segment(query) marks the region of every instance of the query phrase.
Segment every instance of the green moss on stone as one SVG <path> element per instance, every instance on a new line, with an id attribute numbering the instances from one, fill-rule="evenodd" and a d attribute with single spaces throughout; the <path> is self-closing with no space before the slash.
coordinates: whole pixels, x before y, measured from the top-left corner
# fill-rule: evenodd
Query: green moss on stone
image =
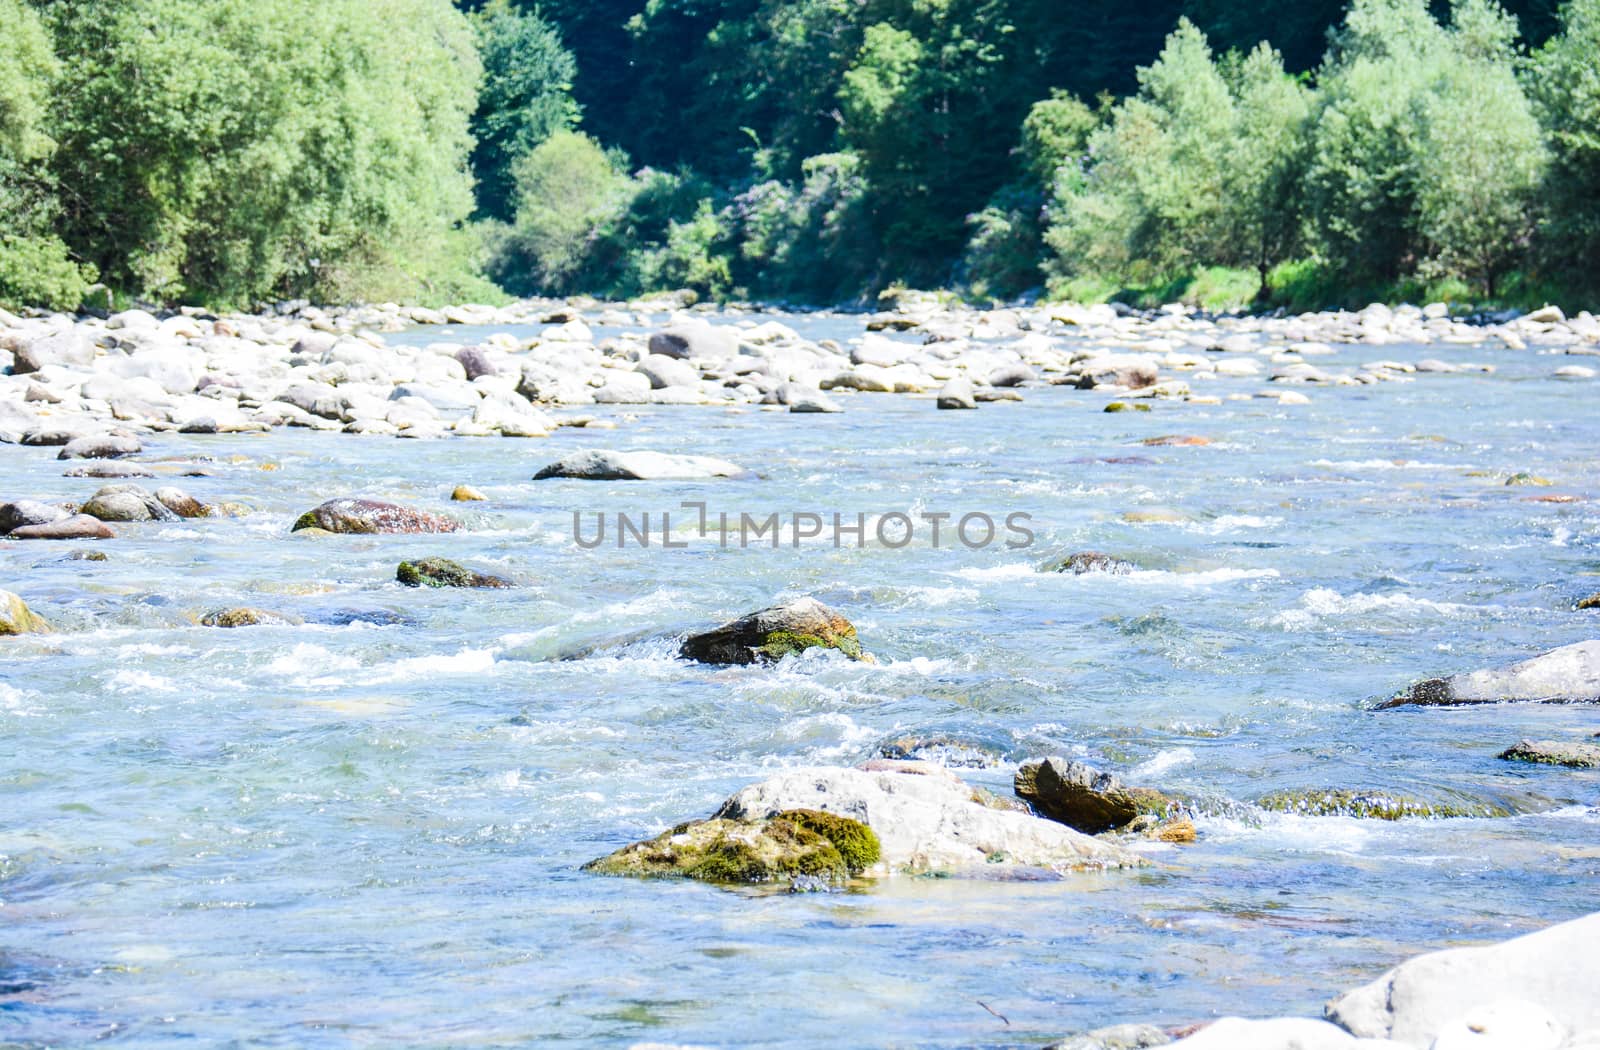
<path id="1" fill-rule="evenodd" d="M 1432 819 L 1500 817 L 1509 815 L 1503 808 L 1487 804 L 1464 804 L 1437 803 L 1381 791 L 1360 791 L 1340 789 L 1321 791 L 1287 791 L 1270 794 L 1258 800 L 1257 805 L 1269 811 L 1312 816 L 1337 816 L 1394 821 L 1404 819 Z"/>
<path id="2" fill-rule="evenodd" d="M 881 858 L 881 844 L 875 832 L 863 822 L 818 810 L 801 809 L 785 811 L 778 814 L 774 821 L 784 821 L 819 835 L 828 840 L 837 851 L 851 874 L 859 873 L 878 863 Z"/>
<path id="3" fill-rule="evenodd" d="M 291 532 L 296 532 L 308 529 L 321 529 L 320 522 L 314 510 L 304 513 L 299 517 L 291 528 Z"/>
<path id="4" fill-rule="evenodd" d="M 767 659 L 774 660 L 815 647 L 834 649 L 855 660 L 862 660 L 862 650 L 857 636 L 852 628 L 847 632 L 824 635 L 777 630 L 768 634 L 765 643 L 757 650 Z"/>
<path id="5" fill-rule="evenodd" d="M 396 580 L 405 586 L 414 587 L 498 588 L 509 586 L 508 580 L 476 573 L 449 559 L 434 557 L 399 563 L 396 573 Z"/>

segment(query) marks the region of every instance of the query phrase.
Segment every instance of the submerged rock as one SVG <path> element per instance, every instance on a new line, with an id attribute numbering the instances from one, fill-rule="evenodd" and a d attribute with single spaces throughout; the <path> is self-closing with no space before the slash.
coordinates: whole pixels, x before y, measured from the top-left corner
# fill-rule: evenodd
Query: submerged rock
<path id="1" fill-rule="evenodd" d="M 735 464 L 713 457 L 690 455 L 676 455 L 645 451 L 590 450 L 573 454 L 545 467 L 534 475 L 534 480 L 565 478 L 596 480 L 683 480 L 738 476 L 747 472 Z"/>
<path id="2" fill-rule="evenodd" d="M 451 495 L 452 501 L 463 502 L 486 501 L 487 497 L 480 491 L 472 486 L 463 484 L 456 486 Z"/>
<path id="3" fill-rule="evenodd" d="M 455 532 L 461 524 L 447 517 L 391 503 L 365 499 L 341 498 L 325 502 L 297 519 L 291 531 L 314 529 L 340 534 L 430 534 Z"/>
<path id="4" fill-rule="evenodd" d="M 837 650 L 852 659 L 862 660 L 863 654 L 855 627 L 842 615 L 812 598 L 807 597 L 752 613 L 710 631 L 689 636 L 680 647 L 680 657 L 704 663 L 722 665 L 742 665 L 775 661 L 787 655 L 818 647 Z"/>
<path id="5" fill-rule="evenodd" d="M 217 628 L 235 628 L 265 625 L 299 625 L 304 622 L 300 618 L 249 607 L 235 608 L 215 611 L 204 616 L 200 621 L 202 626 Z"/>
<path id="6" fill-rule="evenodd" d="M 1600 609 L 1600 593 L 1596 593 L 1578 601 L 1575 607 L 1578 610 L 1591 610 Z"/>
<path id="7" fill-rule="evenodd" d="M 1503 702 L 1534 702 L 1563 703 L 1600 701 L 1600 641 L 1586 641 L 1558 648 L 1502 669 L 1482 670 L 1418 683 L 1399 696 L 1380 704 L 1380 709 L 1407 705 L 1446 706 Z"/>
<path id="8" fill-rule="evenodd" d="M 949 768 L 992 768 L 1000 764 L 1001 756 L 997 751 L 980 744 L 945 736 L 930 737 L 901 737 L 880 745 L 877 753 L 884 759 L 906 761 L 922 761 Z"/>
<path id="9" fill-rule="evenodd" d="M 1309 816 L 1336 816 L 1393 821 L 1412 818 L 1431 819 L 1503 817 L 1509 815 L 1505 809 L 1485 803 L 1473 804 L 1438 803 L 1384 791 L 1364 791 L 1344 789 L 1324 790 L 1307 789 L 1271 793 L 1257 800 L 1256 805 L 1269 811 Z"/>
<path id="10" fill-rule="evenodd" d="M 17 540 L 64 540 L 87 539 L 110 539 L 115 537 L 114 531 L 98 518 L 84 514 L 78 514 L 58 521 L 16 528 L 8 534 L 9 538 Z"/>
<path id="11" fill-rule="evenodd" d="M 755 819 L 716 818 L 682 824 L 651 840 L 633 845 L 584 866 L 585 871 L 601 874 L 649 877 L 680 877 L 720 883 L 760 883 L 801 876 L 839 881 L 858 875 L 879 862 L 882 851 L 876 834 L 862 822 L 816 810 L 794 809 Z"/>
<path id="12" fill-rule="evenodd" d="M 102 462 L 69 469 L 63 472 L 63 477 L 105 479 L 140 478 L 152 478 L 156 476 L 153 470 L 132 463 L 119 463 L 115 464 Z"/>
<path id="13" fill-rule="evenodd" d="M 1097 551 L 1085 551 L 1074 553 L 1045 567 L 1047 571 L 1070 573 L 1078 575 L 1094 573 L 1114 575 L 1128 575 L 1136 569 L 1134 563 Z"/>
<path id="14" fill-rule="evenodd" d="M 1575 768 L 1600 768 L 1600 745 L 1573 742 L 1524 740 L 1498 755 L 1499 759 Z"/>
<path id="15" fill-rule="evenodd" d="M 1142 814 L 1164 816 L 1172 809 L 1173 801 L 1161 792 L 1150 789 L 1125 787 L 1115 775 L 1097 771 L 1082 763 L 1058 757 L 1051 757 L 1022 764 L 1013 778 L 1016 794 L 1033 805 L 1040 815 L 1088 834 L 1096 834 L 1126 827 Z"/>
<path id="16" fill-rule="evenodd" d="M 1541 1013 L 1528 1017 L 1532 1030 L 1491 1045 L 1519 1048 L 1552 1045 L 1536 1041 L 1546 1018 L 1571 1033 L 1590 1033 L 1600 1028 L 1600 955 L 1593 949 L 1600 940 L 1600 912 L 1495 945 L 1449 949 L 1408 960 L 1376 980 L 1328 1005 L 1327 1018 L 1358 1037 L 1392 1039 L 1406 1045 L 1425 1047 L 1477 1011 L 1511 1001 L 1534 1005 Z"/>
<path id="17" fill-rule="evenodd" d="M 1020 812 L 985 805 L 974 789 L 944 770 L 921 763 L 896 763 L 892 769 L 803 769 L 787 771 L 735 793 L 713 817 L 732 820 L 761 820 L 793 809 L 816 809 L 861 821 L 875 832 L 881 844 L 883 871 L 921 873 L 1005 865 L 1047 868 L 1057 871 L 1140 866 L 1145 861 L 1122 847 L 1086 836 L 1060 824 Z"/>
<path id="18" fill-rule="evenodd" d="M 49 633 L 50 629 L 47 623 L 30 609 L 20 596 L 6 590 L 0 590 L 0 636 L 12 636 L 24 634 Z"/>
<path id="19" fill-rule="evenodd" d="M 401 562 L 397 568 L 396 580 L 407 587 L 464 588 L 507 588 L 513 585 L 504 578 L 476 573 L 449 559 L 431 557 L 412 561 Z"/>
<path id="20" fill-rule="evenodd" d="M 142 443 L 132 435 L 112 433 L 76 438 L 68 442 L 61 450 L 57 458 L 61 460 L 78 459 L 114 459 L 139 453 L 143 448 Z"/>

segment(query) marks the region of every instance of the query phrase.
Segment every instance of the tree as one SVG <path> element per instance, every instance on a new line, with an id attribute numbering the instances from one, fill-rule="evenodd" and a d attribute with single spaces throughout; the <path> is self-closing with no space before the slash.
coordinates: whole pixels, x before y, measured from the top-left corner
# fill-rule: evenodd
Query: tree
<path id="1" fill-rule="evenodd" d="M 64 61 L 61 88 L 53 94 L 54 174 L 65 188 L 60 226 L 65 240 L 100 268 L 109 283 L 138 297 L 245 305 L 266 296 L 305 294 L 331 300 L 383 295 L 423 295 L 439 275 L 441 245 L 472 208 L 466 157 L 479 68 L 468 22 L 444 0 L 60 0 L 44 12 Z"/>
<path id="2" fill-rule="evenodd" d="M 0 24 L 6 27 L 8 60 L 0 65 L 0 302 L 13 306 L 40 305 L 63 308 L 76 307 L 86 286 L 94 279 L 93 272 L 79 266 L 54 230 L 57 190 L 46 164 L 56 145 L 46 132 L 47 103 L 61 68 L 52 51 L 50 37 L 37 15 L 18 0 L 0 0 Z"/>
<path id="3" fill-rule="evenodd" d="M 1600 53 L 1600 0 L 1572 0 L 1562 11 L 1562 31 L 1535 56 L 1528 83 L 1548 138 L 1552 161 L 1543 193 L 1542 253 L 1546 260 L 1590 291 L 1600 291 L 1600 162 L 1600 66 L 1594 57 Z"/>
<path id="4" fill-rule="evenodd" d="M 484 75 L 471 128 L 475 143 L 471 157 L 480 213 L 501 220 L 512 219 L 515 162 L 555 132 L 575 126 L 579 111 L 570 94 L 576 68 L 572 55 L 563 48 L 558 32 L 535 11 L 517 12 L 507 0 L 495 0 L 473 17 Z"/>
<path id="5" fill-rule="evenodd" d="M 517 208 L 515 226 L 493 270 L 502 283 L 516 291 L 561 293 L 573 288 L 571 281 L 588 260 L 599 226 L 622 211 L 630 196 L 629 181 L 616 158 L 608 154 L 589 136 L 571 131 L 557 131 L 514 164 Z"/>
<path id="6" fill-rule="evenodd" d="M 1117 106 L 1109 124 L 1090 138 L 1090 165 L 1084 179 L 1064 184 L 1053 207 L 1054 221 L 1047 239 L 1066 271 L 1149 280 L 1218 261 L 1232 236 L 1228 198 L 1236 117 L 1233 99 L 1202 33 L 1183 18 L 1154 64 L 1139 71 L 1140 93 Z"/>
<path id="7" fill-rule="evenodd" d="M 1516 75 L 1516 22 L 1488 0 L 1457 0 L 1452 17 L 1452 60 L 1443 66 L 1438 82 L 1417 104 L 1417 119 L 1423 130 L 1417 164 L 1417 228 L 1428 247 L 1428 257 L 1420 268 L 1425 274 L 1463 276 L 1494 298 L 1501 280 L 1526 250 L 1534 225 L 1534 200 L 1548 160 L 1541 130 Z"/>
<path id="8" fill-rule="evenodd" d="M 1239 64 L 1232 87 L 1238 115 L 1224 185 L 1228 217 L 1224 225 L 1234 236 L 1226 260 L 1254 266 L 1259 276 L 1258 302 L 1267 299 L 1270 290 L 1267 278 L 1273 266 L 1291 257 L 1302 243 L 1300 188 L 1306 161 L 1307 122 L 1312 102 L 1311 92 L 1300 82 L 1285 73 L 1280 54 L 1262 42 Z"/>

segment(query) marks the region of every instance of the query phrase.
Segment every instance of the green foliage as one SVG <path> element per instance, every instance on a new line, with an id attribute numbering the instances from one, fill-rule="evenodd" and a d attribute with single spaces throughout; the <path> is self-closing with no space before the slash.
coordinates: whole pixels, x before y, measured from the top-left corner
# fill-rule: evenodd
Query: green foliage
<path id="1" fill-rule="evenodd" d="M 1600 255 L 1600 61 L 1600 0 L 1572 0 L 1562 10 L 1562 32 L 1535 56 L 1528 82 L 1547 136 L 1552 159 L 1544 195 L 1546 203 L 1540 250 L 1546 264 L 1558 272 L 1571 275 L 1571 281 L 1590 295 L 1600 294 L 1600 273 L 1594 262 Z"/>
<path id="2" fill-rule="evenodd" d="M 1269 292 L 1268 275 L 1272 265 L 1295 254 L 1301 247 L 1300 190 L 1307 161 L 1306 123 L 1310 112 L 1311 94 L 1303 84 L 1284 73 L 1281 56 L 1262 43 L 1245 58 L 1234 75 L 1233 92 L 1237 101 L 1236 120 L 1224 185 L 1226 224 L 1232 240 L 1227 261 L 1256 267 L 1259 277 L 1258 298 L 1264 298 Z"/>
<path id="3" fill-rule="evenodd" d="M 63 0 L 45 9 L 63 69 L 61 87 L 53 96 L 54 174 L 73 193 L 63 196 L 60 232 L 116 286 L 142 298 L 246 304 L 267 295 L 307 294 L 328 300 L 365 296 L 370 289 L 424 288 L 436 261 L 433 245 L 471 209 L 471 187 L 464 161 L 479 69 L 468 23 L 443 0 Z"/>
<path id="4" fill-rule="evenodd" d="M 1059 184 L 1047 241 L 1057 256 L 1056 273 L 1067 277 L 1096 272 L 1141 284 L 1206 264 L 1234 262 L 1238 256 L 1229 188 L 1235 178 L 1233 148 L 1238 123 L 1232 94 L 1198 28 L 1182 20 L 1155 63 L 1139 71 L 1140 94 L 1115 107 L 1110 123 L 1090 137 L 1091 166 L 1082 179 Z"/>
<path id="5" fill-rule="evenodd" d="M 768 179 L 736 197 L 727 210 L 728 227 L 739 248 L 732 263 L 734 279 L 737 286 L 798 303 L 828 304 L 854 298 L 877 283 L 880 270 L 879 244 L 865 198 L 867 188 L 859 157 L 849 152 L 811 157 L 804 164 L 799 186 Z"/>
<path id="6" fill-rule="evenodd" d="M 561 130 L 515 163 L 516 224 L 498 249 L 490 273 L 512 292 L 565 292 L 587 262 L 600 226 L 619 215 L 629 196 L 629 181 L 616 160 L 585 134 Z"/>
<path id="7" fill-rule="evenodd" d="M 14 0 L 0 0 L 0 26 L 6 26 L 7 61 L 0 63 L 0 304 L 15 307 L 38 305 L 56 309 L 75 308 L 95 276 L 93 269 L 80 266 L 62 240 L 54 234 L 57 189 L 46 166 L 55 144 L 46 132 L 47 105 L 60 69 L 44 25 L 33 10 Z"/>
<path id="8" fill-rule="evenodd" d="M 564 49 L 557 31 L 535 11 L 517 12 L 507 0 L 495 0 L 473 17 L 484 74 L 471 129 L 475 142 L 471 156 L 472 170 L 478 182 L 479 210 L 490 217 L 509 221 L 514 215 L 515 162 L 557 131 L 570 129 L 577 123 L 578 111 L 569 91 L 577 69 L 571 54 Z"/>

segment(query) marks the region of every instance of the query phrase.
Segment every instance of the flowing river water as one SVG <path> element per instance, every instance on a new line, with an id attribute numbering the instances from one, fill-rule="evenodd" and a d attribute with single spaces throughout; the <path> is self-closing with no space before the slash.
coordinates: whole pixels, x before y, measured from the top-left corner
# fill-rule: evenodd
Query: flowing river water
<path id="1" fill-rule="evenodd" d="M 1027 1046 L 1121 1020 L 1183 1025 L 1225 1014 L 1318 1014 L 1323 1001 L 1423 949 L 1504 938 L 1593 910 L 1600 868 L 1600 776 L 1497 761 L 1510 743 L 1600 730 L 1591 707 L 1369 708 L 1418 678 L 1502 664 L 1597 634 L 1573 600 L 1600 589 L 1600 504 L 1533 499 L 1600 494 L 1594 384 L 1552 379 L 1553 359 L 1494 347 L 1342 347 L 1324 368 L 1386 358 L 1494 363 L 1497 372 L 1418 376 L 1416 383 L 1311 389 L 1309 406 L 1252 400 L 1105 415 L 1103 397 L 1063 388 L 1025 389 L 1025 402 L 940 413 L 924 398 L 847 394 L 837 416 L 676 407 L 597 408 L 618 430 L 562 428 L 551 439 L 406 441 L 293 431 L 260 436 L 157 436 L 143 458 L 193 457 L 210 475 L 177 481 L 201 500 L 249 503 L 249 517 L 121 527 L 103 562 L 68 559 L 81 545 L 0 544 L 1 581 L 56 625 L 57 634 L 7 640 L 0 670 L 0 1044 L 283 1047 L 695 1044 L 714 1046 Z M 1198 844 L 1143 847 L 1153 867 L 1044 882 L 894 877 L 843 892 L 792 894 L 588 876 L 582 863 L 712 809 L 733 791 L 785 766 L 853 764 L 903 736 L 958 738 L 1000 756 L 962 776 L 1005 793 L 1018 761 L 1061 753 L 1197 800 Z M 580 549 L 572 514 L 653 513 L 698 500 L 735 514 L 1028 513 L 1035 546 L 809 544 Z M 804 593 L 849 615 L 877 665 L 812 652 L 771 667 L 708 669 L 674 657 L 683 633 Z M 328 497 L 358 494 L 443 510 L 456 484 L 476 485 L 490 500 L 456 507 L 471 528 L 448 537 L 291 537 L 295 516 Z M 723 456 L 756 476 L 697 483 L 532 482 L 538 467 L 579 448 L 636 448 Z M 1300 788 L 1386 789 L 1441 802 L 1493 802 L 1511 817 L 1388 822 L 1262 812 L 1250 799 Z M 63 477 L 53 449 L 9 447 L 0 458 L 6 498 L 83 499 L 99 482 Z M 515 580 L 515 590 L 406 590 L 393 581 L 397 561 L 433 553 Z M 194 624 L 207 611 L 241 604 L 294 614 L 307 624 L 219 631 Z M 1040 572 L 1053 557 L 1083 549 L 1108 551 L 1141 567 L 1122 576 Z M 858 334 L 859 321 L 785 318 L 810 338 Z M 1144 447 L 1143 439 L 1178 432 L 1212 439 L 1203 447 Z M 1216 380 L 1205 392 L 1253 391 L 1260 380 Z M 1519 471 L 1542 476 L 1551 487 L 1505 485 Z M 404 336 L 471 342 L 473 331 Z"/>

